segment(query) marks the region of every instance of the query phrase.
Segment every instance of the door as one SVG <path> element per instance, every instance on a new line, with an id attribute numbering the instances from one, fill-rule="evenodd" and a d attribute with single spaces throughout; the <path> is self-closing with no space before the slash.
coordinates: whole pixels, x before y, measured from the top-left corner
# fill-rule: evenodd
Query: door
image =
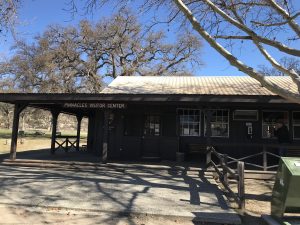
<path id="1" fill-rule="evenodd" d="M 160 158 L 160 149 L 159 151 L 160 146 L 161 126 L 161 119 L 159 115 L 146 115 L 144 122 L 144 127 L 142 139 L 142 158 L 146 158 L 150 159 L 151 158 L 155 159 L 156 158 Z"/>

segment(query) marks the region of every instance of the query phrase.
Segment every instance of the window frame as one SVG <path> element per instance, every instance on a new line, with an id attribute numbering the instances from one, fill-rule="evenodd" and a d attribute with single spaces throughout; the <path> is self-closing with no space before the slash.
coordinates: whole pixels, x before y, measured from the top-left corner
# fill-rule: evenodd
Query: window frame
<path id="1" fill-rule="evenodd" d="M 162 136 L 162 126 L 161 119 L 162 121 L 161 115 L 157 114 L 146 114 L 145 116 L 144 114 L 143 127 L 143 136 L 148 137 L 158 137 Z M 146 125 L 145 127 L 146 123 L 148 117 L 158 117 L 159 130 L 159 134 L 157 135 L 155 135 L 155 131 L 154 132 L 154 134 L 147 134 L 145 133 Z M 154 126 L 154 131 L 155 129 L 155 128 Z M 155 122 L 154 125 L 155 126 Z M 149 124 L 150 126 L 150 123 Z"/>
<path id="2" fill-rule="evenodd" d="M 286 125 L 288 128 L 289 129 L 290 122 L 289 119 L 290 121 L 289 111 L 287 110 L 275 110 L 269 109 L 271 110 L 262 110 L 261 113 L 261 138 L 264 139 L 276 139 L 276 137 L 275 136 L 271 137 L 263 137 L 264 132 L 263 131 L 264 120 L 263 113 L 266 112 L 283 112 L 287 113 L 288 117 L 288 121 L 287 119 L 288 123 Z"/>
<path id="3" fill-rule="evenodd" d="M 232 117 L 234 121 L 258 121 L 259 119 L 259 112 L 258 110 L 252 110 L 240 109 L 236 109 L 232 111 Z M 254 112 L 255 111 L 256 113 L 256 119 L 236 119 L 235 116 L 235 111 L 250 111 Z"/>
<path id="4" fill-rule="evenodd" d="M 293 140 L 300 140 L 300 136 L 299 138 L 295 138 L 295 137 L 294 127 L 296 127 L 294 126 L 300 127 L 300 123 L 296 123 L 296 125 L 295 125 L 294 120 L 294 112 L 299 113 L 300 113 L 300 111 L 292 111 L 292 122 L 291 120 L 292 124 L 293 138 Z"/>
<path id="5" fill-rule="evenodd" d="M 230 116 L 230 109 L 229 109 L 223 108 L 225 109 L 211 109 L 209 110 L 215 111 L 220 110 L 224 111 L 228 111 L 228 116 L 227 114 L 228 119 L 228 123 L 227 121 L 228 127 L 227 129 L 228 133 L 227 131 L 227 136 L 215 136 L 211 135 L 211 137 L 218 138 L 229 138 L 230 136 L 230 120 L 229 122 Z M 206 132 L 206 118 L 204 114 L 204 135 Z M 210 122 L 213 123 L 217 123 L 215 122 Z"/>
<path id="6" fill-rule="evenodd" d="M 202 133 L 201 131 L 202 117 L 202 110 L 198 108 L 178 108 L 177 107 L 176 112 L 178 118 L 177 121 L 178 119 L 179 131 L 179 136 L 182 137 L 201 137 Z M 199 120 L 198 124 L 199 128 L 199 134 L 197 135 L 185 135 L 181 133 L 181 124 L 179 111 L 182 110 L 183 110 L 183 112 L 186 110 L 190 111 L 191 110 L 198 111 L 199 113 Z M 198 122 L 192 122 L 194 124 Z M 190 123 L 188 124 L 189 126 L 190 128 Z M 188 115 L 190 115 L 189 113 Z"/>

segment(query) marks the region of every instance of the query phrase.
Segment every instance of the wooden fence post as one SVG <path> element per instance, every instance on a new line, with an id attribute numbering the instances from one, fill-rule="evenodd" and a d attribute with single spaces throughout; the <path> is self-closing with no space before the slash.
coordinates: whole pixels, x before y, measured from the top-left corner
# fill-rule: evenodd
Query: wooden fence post
<path id="1" fill-rule="evenodd" d="M 263 145 L 263 170 L 266 171 L 267 171 L 267 164 L 268 166 L 267 160 L 267 156 L 266 145 Z"/>
<path id="2" fill-rule="evenodd" d="M 206 167 L 209 167 L 211 163 L 211 154 L 212 156 L 211 146 L 207 146 L 206 150 L 207 148 L 206 155 Z"/>
<path id="3" fill-rule="evenodd" d="M 241 210 L 243 214 L 245 210 L 245 194 L 244 177 L 244 162 L 240 161 L 238 161 L 237 169 L 238 175 L 238 196 L 240 200 L 239 205 L 239 207 Z"/>
<path id="4" fill-rule="evenodd" d="M 224 169 L 224 168 L 228 168 L 227 162 L 228 164 L 228 158 L 227 154 L 224 154 L 223 157 L 223 161 L 224 165 L 223 169 L 223 175 L 225 184 L 228 185 L 228 173 L 226 169 Z"/>

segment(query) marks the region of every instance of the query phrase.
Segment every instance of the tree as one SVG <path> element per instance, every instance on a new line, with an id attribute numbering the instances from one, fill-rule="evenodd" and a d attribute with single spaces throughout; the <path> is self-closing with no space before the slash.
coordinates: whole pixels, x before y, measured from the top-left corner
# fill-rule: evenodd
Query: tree
<path id="1" fill-rule="evenodd" d="M 200 65 L 200 41 L 194 36 L 187 32 L 173 43 L 167 40 L 163 31 L 157 31 L 143 32 L 142 26 L 129 10 L 124 9 L 109 18 L 102 20 L 94 25 L 87 21 L 81 21 L 78 27 L 64 27 L 56 25 L 50 26 L 42 35 L 37 36 L 33 44 L 27 44 L 24 42 L 18 42 L 14 48 L 17 52 L 12 59 L 2 64 L 2 74 L 10 74 L 14 76 L 15 80 L 19 81 L 19 86 L 23 91 L 38 92 L 69 92 L 84 91 L 99 92 L 102 87 L 103 79 L 107 77 L 116 78 L 117 76 L 148 75 L 175 75 L 183 72 L 187 72 L 191 64 Z"/>
<path id="2" fill-rule="evenodd" d="M 0 34 L 4 34 L 8 31 L 13 31 L 17 18 L 19 6 L 20 6 L 21 0 L 0 0 Z"/>
<path id="3" fill-rule="evenodd" d="M 280 64 L 281 64 L 286 68 L 290 70 L 293 69 L 299 74 L 300 72 L 300 60 L 293 58 L 292 58 L 285 57 L 279 60 Z M 260 70 L 259 68 L 260 73 L 264 74 L 266 76 L 284 76 L 287 75 L 280 71 L 275 69 L 275 68 L 264 66 L 266 65 L 260 65 Z"/>
<path id="4" fill-rule="evenodd" d="M 4 128 L 9 129 L 11 124 L 11 120 L 13 113 L 13 105 L 6 103 L 0 103 L 0 124 L 4 125 Z M 14 86 L 14 81 L 7 77 L 1 77 L 0 82 L 0 93 L 5 93 L 13 92 Z"/>
<path id="5" fill-rule="evenodd" d="M 169 16 L 163 23 L 178 22 L 191 25 L 194 31 L 198 33 L 204 40 L 228 61 L 231 65 L 260 82 L 264 87 L 273 92 L 292 102 L 300 103 L 300 95 L 289 91 L 265 78 L 264 74 L 260 72 L 238 59 L 230 50 L 228 46 L 235 42 L 250 42 L 270 64 L 273 68 L 290 77 L 298 88 L 298 93 L 300 90 L 300 75 L 295 69 L 287 68 L 272 56 L 272 50 L 279 51 L 283 57 L 300 57 L 300 52 L 299 45 L 294 43 L 300 39 L 300 27 L 296 20 L 300 17 L 299 4 L 297 5 L 297 0 L 200 0 L 196 1 L 192 0 L 144 0 L 140 6 L 140 11 L 149 12 L 149 10 L 159 10 L 163 7 L 169 11 Z M 96 6 L 114 2 L 120 7 L 128 6 L 128 4 L 140 3 L 140 1 L 129 1 L 121 0 L 117 1 L 103 0 L 86 0 L 86 9 L 94 9 Z M 72 2 L 76 5 L 76 0 Z"/>

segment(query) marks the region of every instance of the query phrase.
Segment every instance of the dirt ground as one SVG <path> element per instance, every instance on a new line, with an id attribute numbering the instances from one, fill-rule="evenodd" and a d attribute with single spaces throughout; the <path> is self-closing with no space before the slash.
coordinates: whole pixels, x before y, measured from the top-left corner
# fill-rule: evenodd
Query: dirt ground
<path id="1" fill-rule="evenodd" d="M 270 215 L 270 204 L 274 182 L 273 180 L 265 180 L 249 179 L 245 179 L 246 207 L 245 205 L 246 210 L 244 216 L 242 217 L 243 225 L 253 225 L 251 224 L 265 225 L 261 218 L 262 213 L 263 214 Z M 234 189 L 232 190 L 236 190 L 236 185 L 235 183 L 231 183 L 230 186 Z M 232 207 L 236 208 L 237 207 L 235 203 L 231 202 Z"/>
<path id="2" fill-rule="evenodd" d="M 191 225 L 196 224 L 191 221 L 187 221 L 179 218 L 170 218 L 160 217 L 148 215 L 131 216 L 127 217 L 127 216 L 116 215 L 112 216 L 107 213 L 87 214 L 69 211 L 62 211 L 55 209 L 49 209 L 48 213 L 33 212 L 22 209 L 17 209 L 6 207 L 0 207 L 0 211 L 1 217 L 0 224 L 3 225 L 19 224 L 25 225 L 29 224 L 31 225 L 46 224 L 69 225 L 83 225 L 81 224 L 90 225 L 98 224 L 103 225 L 174 225 Z"/>
<path id="3" fill-rule="evenodd" d="M 74 211 L 62 210 L 53 208 L 49 208 L 47 211 L 42 213 L 34 212 L 22 209 L 18 209 L 1 206 L 0 211 L 1 217 L 0 224 L 29 224 L 33 225 L 38 224 L 57 224 L 61 225 L 70 224 L 104 224 L 127 225 L 170 225 L 174 224 L 176 225 L 180 224 L 185 225 L 200 224 L 178 218 L 154 217 L 150 215 L 144 215 L 125 217 L 126 216 L 116 215 L 112 216 L 106 213 L 94 215 L 81 213 Z M 246 195 L 246 214 L 242 217 L 243 225 L 264 225 L 264 222 L 260 219 L 261 214 L 270 214 L 270 200 L 274 181 L 264 180 L 245 179 Z"/>
<path id="4" fill-rule="evenodd" d="M 274 181 L 270 180 L 261 180 L 247 179 L 245 180 L 246 202 L 246 208 L 247 212 L 255 215 L 270 214 L 270 204 L 273 186 L 274 185 Z"/>

